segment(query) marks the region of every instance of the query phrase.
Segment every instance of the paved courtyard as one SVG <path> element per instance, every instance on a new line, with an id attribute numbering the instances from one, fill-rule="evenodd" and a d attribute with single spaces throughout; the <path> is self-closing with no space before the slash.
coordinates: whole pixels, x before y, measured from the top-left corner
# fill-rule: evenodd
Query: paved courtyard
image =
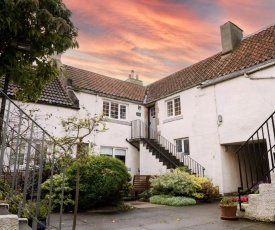
<path id="1" fill-rule="evenodd" d="M 237 220 L 233 221 L 221 220 L 219 216 L 220 214 L 218 203 L 206 204 L 198 204 L 193 206 L 177 207 L 154 205 L 143 202 L 131 202 L 127 203 L 136 207 L 132 210 L 113 213 L 97 213 L 87 212 L 78 214 L 77 230 L 109 230 L 113 229 L 126 230 L 180 230 L 184 229 L 189 230 L 263 230 L 275 230 L 275 223 L 266 223 L 243 220 Z M 71 229 L 73 217 L 73 214 L 64 214 L 63 216 L 62 229 L 67 230 Z M 52 216 L 52 224 L 57 226 L 57 224 L 54 220 L 55 216 Z"/>

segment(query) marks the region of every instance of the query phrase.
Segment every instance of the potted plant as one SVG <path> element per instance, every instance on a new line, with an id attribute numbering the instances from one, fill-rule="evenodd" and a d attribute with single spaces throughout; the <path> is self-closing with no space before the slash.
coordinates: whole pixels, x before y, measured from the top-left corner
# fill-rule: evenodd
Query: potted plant
<path id="1" fill-rule="evenodd" d="M 236 215 L 237 207 L 238 203 L 235 199 L 234 197 L 223 197 L 220 202 L 219 204 L 221 211 L 221 219 L 226 220 L 235 220 L 239 218 Z"/>
<path id="2" fill-rule="evenodd" d="M 46 229 L 46 220 L 48 213 L 48 208 L 47 203 L 45 200 L 41 200 L 39 206 L 39 210 L 37 218 L 38 222 L 37 223 L 37 230 L 42 230 Z M 29 199 L 26 204 L 24 210 L 23 208 L 22 217 L 28 218 L 28 225 L 32 228 L 33 218 L 36 214 L 36 202 L 35 200 L 31 201 Z"/>

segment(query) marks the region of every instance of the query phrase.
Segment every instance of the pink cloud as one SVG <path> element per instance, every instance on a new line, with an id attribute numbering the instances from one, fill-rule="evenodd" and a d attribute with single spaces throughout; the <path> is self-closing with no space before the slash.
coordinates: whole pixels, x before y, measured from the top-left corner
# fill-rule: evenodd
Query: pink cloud
<path id="1" fill-rule="evenodd" d="M 141 0 L 137 1 L 129 0 L 120 1 L 106 0 L 83 0 L 63 0 L 73 14 L 72 20 L 79 29 L 79 36 L 78 41 L 81 47 L 76 51 L 71 51 L 63 54 L 63 62 L 78 67 L 120 79 L 125 80 L 132 68 L 148 83 L 164 77 L 189 65 L 212 55 L 220 51 L 220 43 L 219 26 L 230 20 L 238 25 L 247 33 L 253 32 L 269 22 L 270 18 L 264 17 L 255 24 L 252 22 L 267 12 L 271 12 L 270 6 L 272 1 L 240 1 L 212 0 L 207 2 L 202 0 L 191 1 L 163 0 Z M 257 14 L 257 18 L 252 19 Z M 258 2 L 266 2 L 262 4 Z"/>

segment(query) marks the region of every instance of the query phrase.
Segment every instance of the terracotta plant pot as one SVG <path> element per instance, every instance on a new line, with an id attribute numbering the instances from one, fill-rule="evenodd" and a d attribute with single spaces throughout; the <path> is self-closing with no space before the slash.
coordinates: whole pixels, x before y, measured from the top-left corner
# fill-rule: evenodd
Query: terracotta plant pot
<path id="1" fill-rule="evenodd" d="M 230 207 L 220 206 L 221 212 L 221 219 L 226 220 L 236 220 L 239 218 L 236 216 L 237 206 Z"/>

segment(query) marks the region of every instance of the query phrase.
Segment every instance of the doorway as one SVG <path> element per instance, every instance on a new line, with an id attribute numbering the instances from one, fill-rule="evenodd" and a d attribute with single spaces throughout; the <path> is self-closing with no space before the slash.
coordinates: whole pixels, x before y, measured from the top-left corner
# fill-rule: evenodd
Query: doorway
<path id="1" fill-rule="evenodd" d="M 153 107 L 149 107 L 148 111 L 149 115 L 148 118 L 149 118 L 148 123 L 148 138 L 153 139 L 155 139 L 156 135 L 155 131 L 156 129 L 155 114 L 156 114 L 155 111 L 155 106 L 151 106 Z"/>

